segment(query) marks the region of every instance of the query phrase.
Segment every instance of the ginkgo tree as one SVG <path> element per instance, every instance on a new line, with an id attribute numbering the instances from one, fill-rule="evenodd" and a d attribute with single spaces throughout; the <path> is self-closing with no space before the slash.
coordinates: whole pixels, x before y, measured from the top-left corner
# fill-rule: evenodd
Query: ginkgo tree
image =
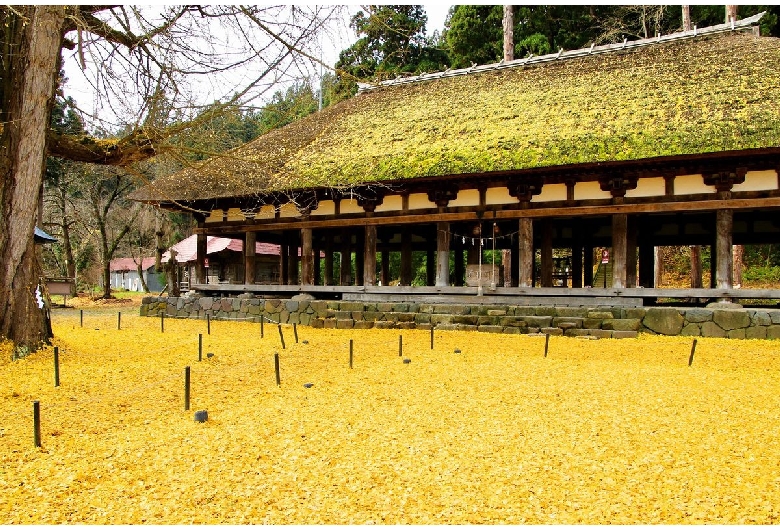
<path id="1" fill-rule="evenodd" d="M 0 336 L 13 340 L 17 347 L 33 350 L 49 339 L 47 320 L 35 296 L 42 279 L 33 236 L 47 153 L 68 160 L 126 167 L 172 148 L 165 140 L 228 108 L 253 100 L 278 84 L 299 78 L 315 58 L 320 35 L 339 8 L 318 6 L 177 6 L 165 8 L 109 6 L 4 5 L 0 10 L 0 205 Z M 57 132 L 49 126 L 57 78 L 65 52 L 79 61 L 96 93 L 98 106 L 121 118 L 124 136 L 109 140 Z M 212 96 L 209 113 L 199 112 L 195 94 Z M 199 84 L 195 78 L 209 80 Z"/>

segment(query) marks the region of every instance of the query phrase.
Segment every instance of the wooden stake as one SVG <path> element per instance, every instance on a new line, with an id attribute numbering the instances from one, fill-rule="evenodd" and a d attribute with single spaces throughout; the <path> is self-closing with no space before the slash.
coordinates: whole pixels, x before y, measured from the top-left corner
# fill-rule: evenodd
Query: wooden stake
<path id="1" fill-rule="evenodd" d="M 34 443 L 35 447 L 41 447 L 40 422 L 40 405 L 39 401 L 34 401 L 33 404 L 34 435 Z"/>
<path id="2" fill-rule="evenodd" d="M 83 309 L 81 309 L 80 312 L 80 327 L 83 327 Z"/>
<path id="3" fill-rule="evenodd" d="M 260 337 L 263 338 L 264 338 L 264 315 L 260 315 Z"/>
<path id="4" fill-rule="evenodd" d="M 121 330 L 121 312 L 118 312 L 117 319 L 117 329 L 120 330 Z"/>
<path id="5" fill-rule="evenodd" d="M 298 341 L 297 326 L 294 322 L 293 325 L 293 327 L 295 342 L 297 345 Z"/>
<path id="6" fill-rule="evenodd" d="M 282 349 L 286 349 L 285 344 L 282 328 L 281 324 L 279 324 L 278 327 L 278 331 L 280 336 Z"/>
<path id="7" fill-rule="evenodd" d="M 689 358 L 688 364 L 689 368 L 692 364 L 697 343 L 697 339 L 694 339 L 693 342 Z"/>
<path id="8" fill-rule="evenodd" d="M 280 381 L 280 365 L 279 356 L 278 352 L 275 352 L 274 356 L 275 366 L 275 372 L 276 382 L 277 386 L 280 386 L 281 382 Z"/>
<path id="9" fill-rule="evenodd" d="M 161 332 L 164 333 L 164 313 L 161 313 L 160 318 L 161 318 L 160 322 L 161 328 Z"/>
<path id="10" fill-rule="evenodd" d="M 544 357 L 546 358 L 548 354 L 548 350 L 549 344 L 550 335 L 548 334 L 546 334 L 545 346 Z"/>
<path id="11" fill-rule="evenodd" d="M 435 328 L 431 327 L 430 334 L 430 347 L 432 351 L 434 348 L 434 329 Z"/>
<path id="12" fill-rule="evenodd" d="M 206 315 L 207 325 L 207 334 L 211 335 L 210 334 L 210 315 L 208 314 Z"/>
<path id="13" fill-rule="evenodd" d="M 60 386 L 59 369 L 59 352 L 58 347 L 54 346 L 54 377 L 55 387 Z"/>
<path id="14" fill-rule="evenodd" d="M 353 341 L 354 340 L 350 339 L 349 346 L 349 366 L 351 370 L 353 367 Z"/>
<path id="15" fill-rule="evenodd" d="M 403 350 L 403 346 L 402 335 L 399 335 L 399 357 L 403 356 L 402 355 Z"/>
<path id="16" fill-rule="evenodd" d="M 202 334 L 198 334 L 198 362 L 202 361 Z"/>
<path id="17" fill-rule="evenodd" d="M 186 365 L 185 370 L 185 377 L 184 400 L 184 410 L 186 411 L 190 410 L 190 367 Z"/>

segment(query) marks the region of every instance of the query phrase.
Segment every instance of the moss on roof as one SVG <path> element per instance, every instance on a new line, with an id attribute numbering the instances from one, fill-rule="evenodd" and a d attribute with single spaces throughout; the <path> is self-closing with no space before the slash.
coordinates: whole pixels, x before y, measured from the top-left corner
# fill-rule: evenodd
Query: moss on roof
<path id="1" fill-rule="evenodd" d="M 657 157 L 780 146 L 780 39 L 737 33 L 662 44 L 639 50 L 574 59 L 525 68 L 510 69 L 385 88 L 368 92 L 263 136 L 223 156 L 155 182 L 152 198 L 186 200 L 217 198 L 320 186 L 346 186 L 360 183 L 457 174 L 473 174 L 615 160 L 620 161 Z"/>

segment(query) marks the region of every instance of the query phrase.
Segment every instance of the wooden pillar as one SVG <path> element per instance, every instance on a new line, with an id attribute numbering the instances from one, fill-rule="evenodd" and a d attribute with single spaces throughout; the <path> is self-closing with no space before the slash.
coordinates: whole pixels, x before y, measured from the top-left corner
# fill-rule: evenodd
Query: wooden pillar
<path id="1" fill-rule="evenodd" d="M 364 249 L 363 256 L 364 268 L 363 275 L 363 286 L 372 286 L 376 285 L 376 267 L 377 263 L 376 256 L 377 234 L 377 229 L 375 225 L 370 225 L 365 227 Z"/>
<path id="2" fill-rule="evenodd" d="M 400 285 L 405 286 L 411 285 L 412 279 L 412 234 L 408 228 L 404 227 L 401 234 L 401 260 Z"/>
<path id="3" fill-rule="evenodd" d="M 301 241 L 301 285 L 314 285 L 313 244 L 312 229 L 308 228 L 303 228 L 300 233 Z"/>
<path id="4" fill-rule="evenodd" d="M 436 278 L 436 253 L 434 249 L 429 245 L 426 251 L 426 285 L 431 286 L 435 284 Z"/>
<path id="5" fill-rule="evenodd" d="M 629 288 L 635 288 L 637 285 L 637 246 L 638 232 L 637 217 L 630 217 L 627 221 L 627 238 L 626 261 L 626 286 Z"/>
<path id="6" fill-rule="evenodd" d="M 716 214 L 716 247 L 715 251 L 716 259 L 716 283 L 715 287 L 721 289 L 728 289 L 732 288 L 733 257 L 732 250 L 733 210 L 719 209 Z"/>
<path id="7" fill-rule="evenodd" d="M 591 242 L 587 241 L 584 245 L 583 250 L 583 285 L 587 287 L 593 287 L 594 248 Z"/>
<path id="8" fill-rule="evenodd" d="M 541 287 L 553 287 L 553 260 L 552 251 L 553 227 L 550 219 L 544 219 L 541 223 Z"/>
<path id="9" fill-rule="evenodd" d="M 439 222 L 437 225 L 437 242 L 436 269 L 435 286 L 450 286 L 449 270 L 450 238 L 450 225 L 446 222 Z"/>
<path id="10" fill-rule="evenodd" d="M 244 284 L 253 284 L 255 281 L 256 246 L 256 232 L 250 231 L 245 234 L 244 249 L 245 266 L 244 267 L 245 272 L 244 279 Z"/>
<path id="11" fill-rule="evenodd" d="M 519 277 L 518 287 L 533 287 L 534 252 L 533 239 L 533 220 L 530 218 L 520 218 L 519 223 L 518 243 L 519 269 L 518 271 Z"/>
<path id="12" fill-rule="evenodd" d="M 611 258 L 613 267 L 612 274 L 612 288 L 625 288 L 627 284 L 627 273 L 626 269 L 627 263 L 627 214 L 612 214 L 612 254 Z"/>
<path id="13" fill-rule="evenodd" d="M 340 273 L 340 285 L 344 286 L 351 285 L 352 276 L 351 273 L 351 235 L 348 229 L 346 228 L 341 230 L 341 250 Z"/>
<path id="14" fill-rule="evenodd" d="M 202 284 L 207 283 L 207 277 L 205 264 L 207 256 L 207 234 L 198 234 L 196 237 L 196 273 L 197 283 Z"/>
<path id="15" fill-rule="evenodd" d="M 365 230 L 357 234 L 356 238 L 355 261 L 355 285 L 364 285 L 365 275 L 364 259 L 365 253 Z"/>
<path id="16" fill-rule="evenodd" d="M 690 245 L 690 253 L 691 269 L 690 274 L 691 288 L 702 288 L 702 269 L 701 250 L 701 246 L 697 245 Z"/>

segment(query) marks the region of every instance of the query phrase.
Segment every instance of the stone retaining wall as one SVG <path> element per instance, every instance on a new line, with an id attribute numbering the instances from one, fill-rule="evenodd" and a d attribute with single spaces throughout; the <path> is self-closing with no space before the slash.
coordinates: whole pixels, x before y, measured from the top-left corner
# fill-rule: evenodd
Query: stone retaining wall
<path id="1" fill-rule="evenodd" d="M 259 322 L 262 315 L 267 321 L 311 326 L 317 328 L 356 329 L 420 329 L 457 330 L 515 334 L 537 333 L 572 336 L 591 336 L 599 338 L 633 338 L 640 332 L 667 335 L 771 339 L 780 338 L 780 309 L 745 309 L 735 304 L 712 304 L 706 308 L 679 308 L 661 307 L 639 308 L 602 308 L 459 304 L 375 303 L 345 301 L 322 301 L 307 299 L 305 295 L 288 299 L 265 299 L 247 293 L 231 298 L 216 298 L 193 295 L 178 297 L 144 297 L 140 311 L 141 316 L 161 316 L 180 318 L 248 320 Z"/>

